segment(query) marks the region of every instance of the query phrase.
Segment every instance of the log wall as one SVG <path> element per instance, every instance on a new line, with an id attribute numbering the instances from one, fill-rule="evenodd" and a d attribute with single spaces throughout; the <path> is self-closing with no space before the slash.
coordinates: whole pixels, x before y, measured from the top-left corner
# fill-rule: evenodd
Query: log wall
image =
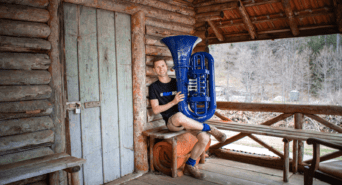
<path id="1" fill-rule="evenodd" d="M 161 42 L 161 39 L 165 37 L 177 35 L 193 35 L 194 31 L 194 24 L 187 24 L 168 21 L 150 17 L 146 16 L 146 31 L 145 39 L 146 69 L 146 97 L 147 119 L 145 129 L 147 129 L 159 126 L 165 125 L 165 123 L 161 115 L 162 114 L 154 115 L 149 102 L 148 95 L 149 93 L 148 88 L 151 84 L 157 80 L 157 77 L 153 70 L 153 61 L 157 56 L 164 58 L 168 67 L 168 75 L 173 78 L 175 78 L 175 71 L 171 68 L 174 66 L 171 54 L 169 50 L 166 45 Z M 187 14 L 192 15 L 192 12 Z M 187 8 L 192 11 L 190 7 Z"/>
<path id="2" fill-rule="evenodd" d="M 51 42 L 47 39 L 51 34 L 51 27 L 48 23 L 50 19 L 50 13 L 48 9 L 49 0 L 0 0 L 0 160 L 0 165 L 3 165 L 42 156 L 48 155 L 55 152 L 50 148 L 55 142 L 56 133 L 55 124 L 52 116 L 54 104 L 49 99 L 53 93 L 53 89 L 50 84 L 52 79 L 51 73 L 48 70 L 51 63 L 49 53 L 52 47 Z M 37 183 L 45 179 L 47 175 L 29 179 L 28 183 Z"/>

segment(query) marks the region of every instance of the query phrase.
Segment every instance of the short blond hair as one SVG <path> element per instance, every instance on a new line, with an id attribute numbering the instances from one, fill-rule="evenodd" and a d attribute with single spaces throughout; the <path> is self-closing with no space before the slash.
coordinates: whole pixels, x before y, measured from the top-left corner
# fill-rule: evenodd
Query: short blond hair
<path id="1" fill-rule="evenodd" d="M 166 62 L 164 58 L 160 56 L 155 57 L 152 61 L 153 63 L 153 69 L 155 67 L 155 63 L 159 61 L 164 61 L 166 65 Z"/>

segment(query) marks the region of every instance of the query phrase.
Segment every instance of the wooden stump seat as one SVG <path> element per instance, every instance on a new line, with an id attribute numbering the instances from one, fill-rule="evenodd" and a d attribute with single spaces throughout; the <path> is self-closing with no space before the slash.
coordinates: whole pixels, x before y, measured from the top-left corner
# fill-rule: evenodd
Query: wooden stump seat
<path id="1" fill-rule="evenodd" d="M 37 176 L 52 173 L 60 170 L 64 170 L 72 174 L 71 176 L 72 178 L 71 180 L 73 185 L 80 185 L 79 179 L 79 175 L 80 166 L 87 161 L 84 159 L 73 157 L 68 154 L 64 153 L 56 153 L 58 154 L 53 154 L 41 157 L 14 163 L 3 165 L 0 166 L 0 184 L 6 184 Z"/>
<path id="2" fill-rule="evenodd" d="M 314 136 L 320 139 L 324 139 L 338 144 L 342 144 L 342 134 L 337 134 L 317 132 L 305 130 L 297 129 L 283 128 L 273 127 L 262 125 L 242 124 L 231 122 L 227 122 L 216 120 L 209 120 L 205 123 L 216 126 L 219 129 L 239 132 L 246 135 L 253 136 L 252 134 L 263 135 L 276 137 L 283 138 L 284 146 L 284 154 L 280 154 L 284 161 L 284 172 L 283 176 L 284 182 L 288 182 L 289 170 L 290 165 L 289 164 L 289 142 L 292 140 L 298 140 L 305 141 L 309 139 L 310 137 Z M 221 150 L 216 148 L 212 150 Z M 297 163 L 292 165 L 298 165 Z M 227 141 L 230 139 L 228 137 Z"/>
<path id="3" fill-rule="evenodd" d="M 166 140 L 171 143 L 172 149 L 172 163 L 171 167 L 172 177 L 177 177 L 177 136 L 179 136 L 190 132 L 186 130 L 183 130 L 176 132 L 169 131 L 167 127 L 166 126 L 162 126 L 156 128 L 150 129 L 143 132 L 143 135 L 149 137 L 149 148 L 150 154 L 149 152 L 150 164 L 150 171 L 154 171 L 154 166 L 153 151 L 155 140 L 155 139 L 159 139 Z M 204 151 L 201 157 L 200 163 L 204 163 L 205 157 Z"/>
<path id="4" fill-rule="evenodd" d="M 342 161 L 332 161 L 324 163 L 320 163 L 320 145 L 328 146 L 328 147 L 336 149 L 342 152 L 342 144 L 337 144 L 324 140 L 316 138 L 309 138 L 307 141 L 308 145 L 312 144 L 313 146 L 313 157 L 312 164 L 309 166 L 305 166 L 304 169 L 304 184 L 307 185 L 312 185 L 313 183 L 313 178 L 316 178 L 322 181 L 326 182 L 330 184 L 342 184 Z"/>

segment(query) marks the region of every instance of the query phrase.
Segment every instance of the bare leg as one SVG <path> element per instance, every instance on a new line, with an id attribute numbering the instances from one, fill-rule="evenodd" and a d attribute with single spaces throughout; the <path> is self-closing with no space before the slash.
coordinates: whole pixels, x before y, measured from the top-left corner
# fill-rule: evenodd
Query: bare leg
<path id="1" fill-rule="evenodd" d="M 197 135 L 198 142 L 196 143 L 191 152 L 191 156 L 190 157 L 195 160 L 197 160 L 200 155 L 202 154 L 205 149 L 205 148 L 209 141 L 209 135 L 205 132 L 201 132 L 201 133 Z"/>
<path id="2" fill-rule="evenodd" d="M 200 132 L 203 128 L 203 124 L 197 121 L 190 118 L 189 118 L 180 112 L 177 113 L 171 117 L 171 121 L 174 126 L 179 127 L 183 127 L 187 130 L 200 130 Z"/>

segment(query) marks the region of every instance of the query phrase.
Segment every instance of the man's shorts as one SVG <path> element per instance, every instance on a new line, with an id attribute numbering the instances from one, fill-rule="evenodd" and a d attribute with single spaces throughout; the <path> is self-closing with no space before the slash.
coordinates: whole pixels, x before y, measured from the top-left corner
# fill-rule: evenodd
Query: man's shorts
<path id="1" fill-rule="evenodd" d="M 170 116 L 166 125 L 169 130 L 172 131 L 179 131 L 180 127 L 175 126 L 172 122 L 172 117 L 174 116 L 171 116 L 171 118 Z M 197 137 L 197 135 L 205 131 L 191 130 L 190 133 L 196 137 Z"/>

